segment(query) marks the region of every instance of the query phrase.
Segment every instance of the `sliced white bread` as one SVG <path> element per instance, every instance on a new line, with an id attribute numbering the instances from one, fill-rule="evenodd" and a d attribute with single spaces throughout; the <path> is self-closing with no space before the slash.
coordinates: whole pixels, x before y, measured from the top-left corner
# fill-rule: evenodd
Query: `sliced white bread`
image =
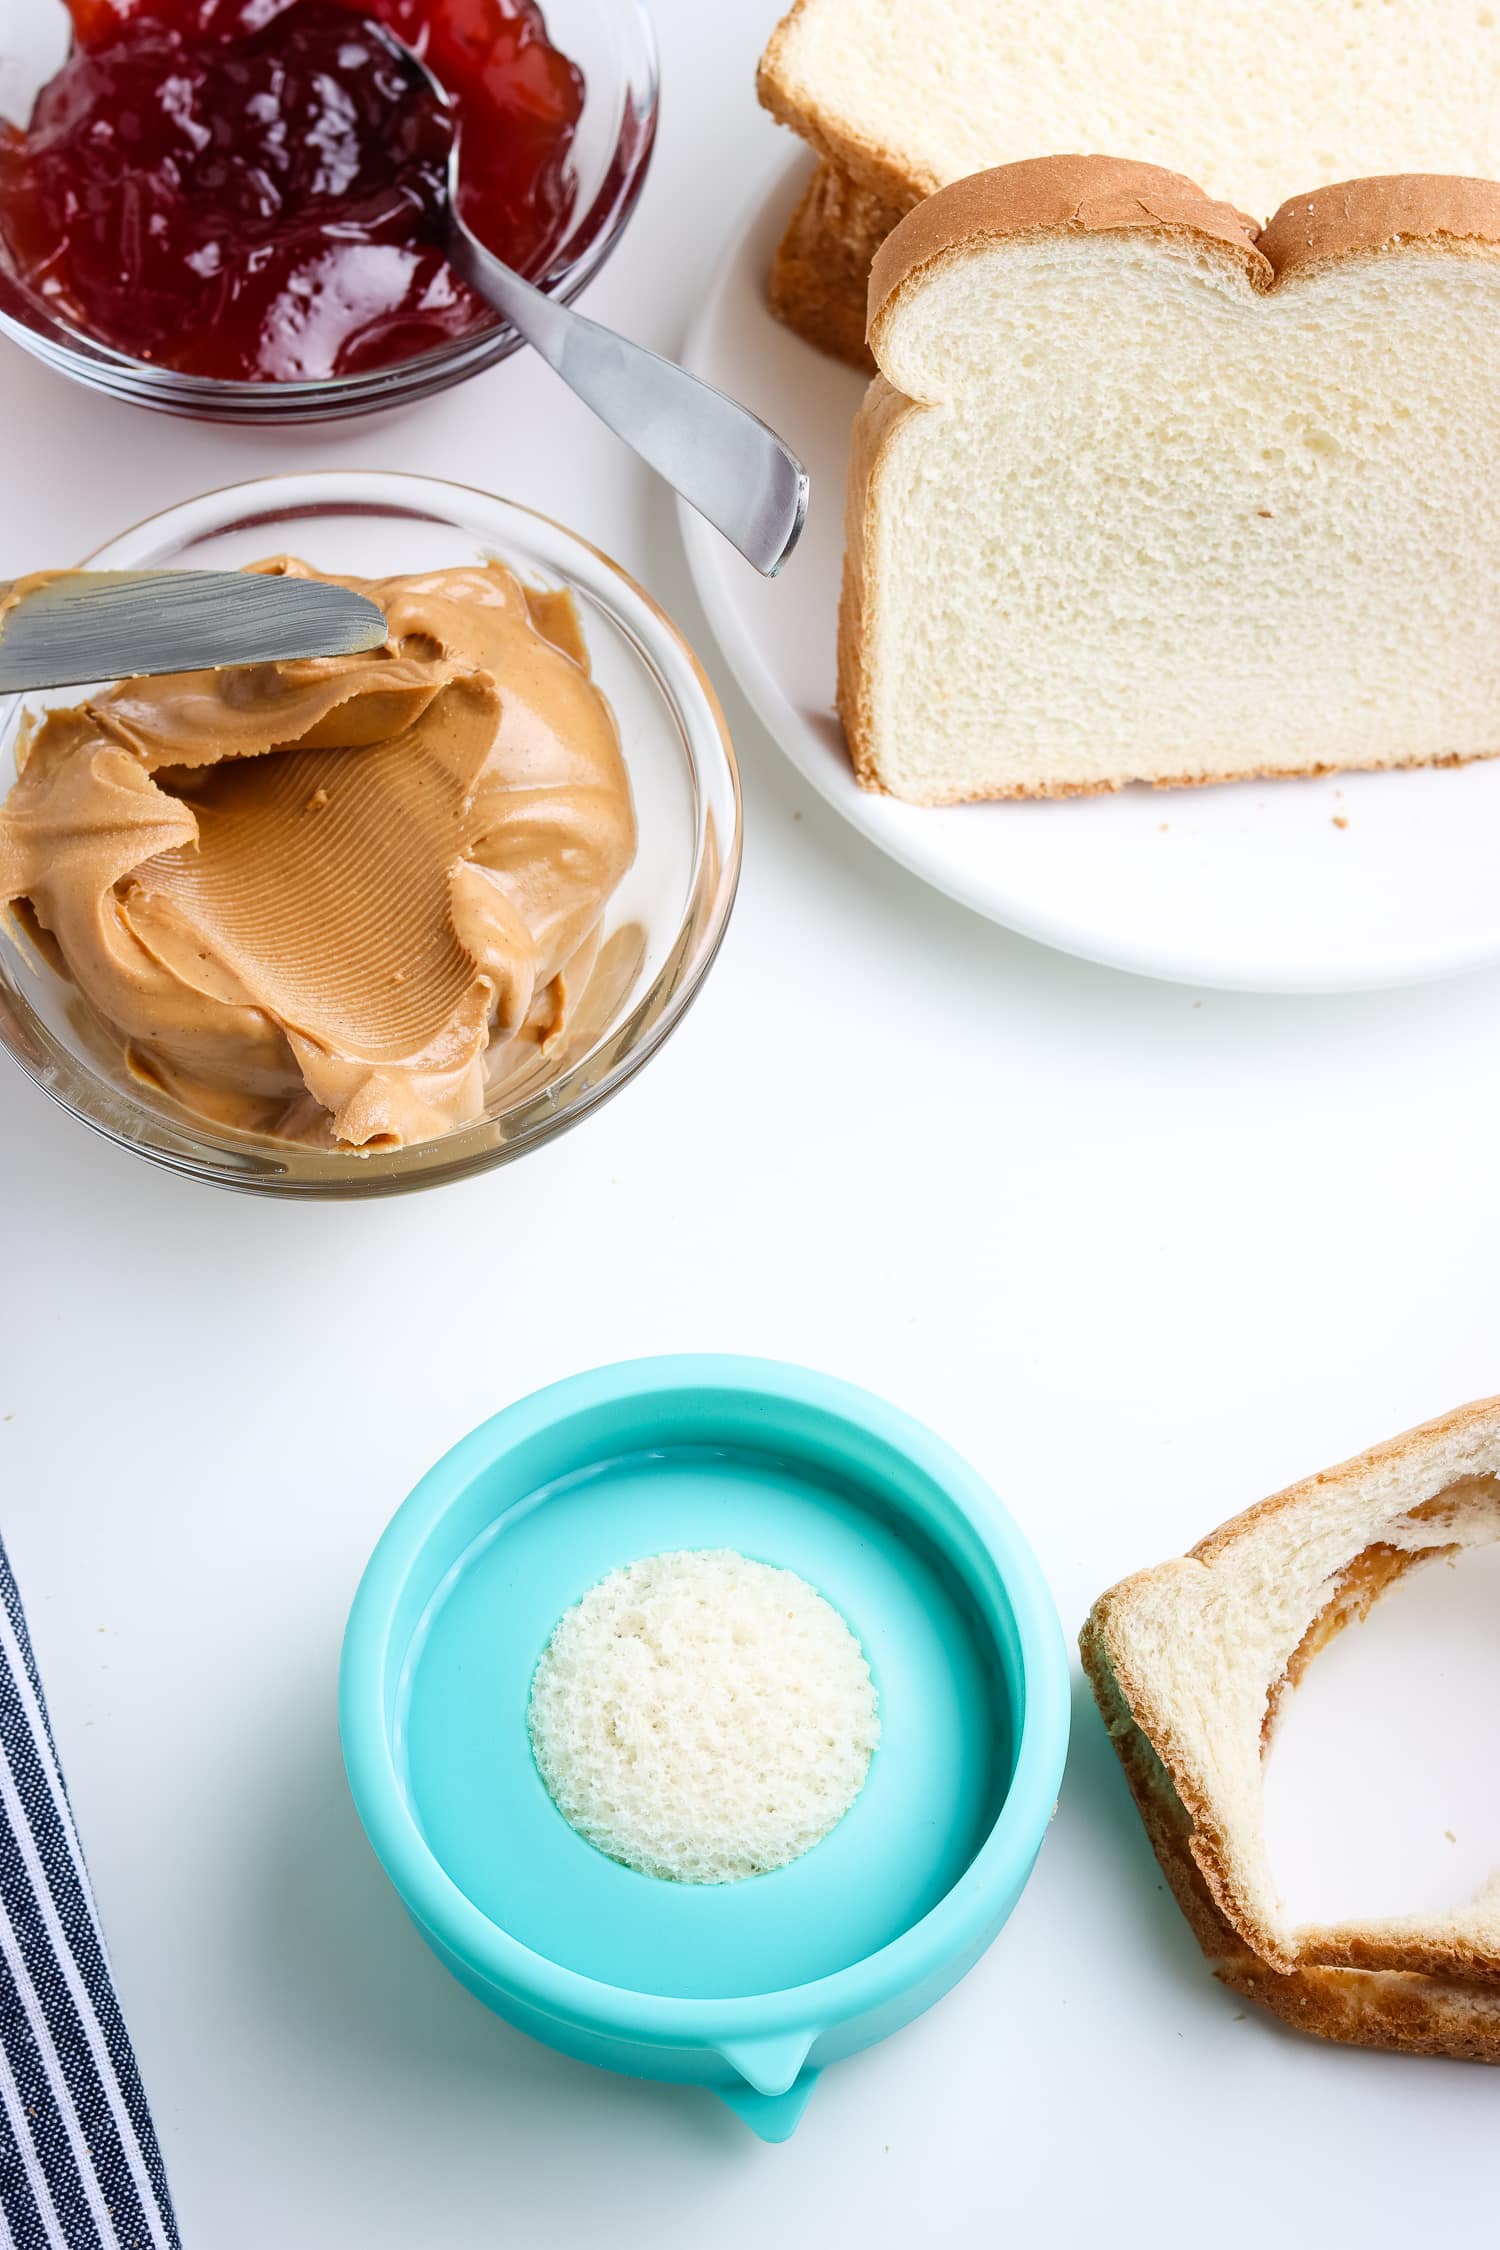
<path id="1" fill-rule="evenodd" d="M 820 153 L 837 176 L 816 181 L 778 252 L 771 279 L 772 307 L 811 342 L 858 363 L 864 279 L 882 236 L 921 198 L 965 175 L 1051 150 L 1113 151 L 1188 174 L 1216 198 L 1239 202 L 1262 224 L 1291 193 L 1345 178 L 1413 172 L 1500 177 L 1500 8 L 1463 0 L 1332 0 L 1281 14 L 1227 0 L 1142 0 L 1107 9 L 1094 0 L 799 0 L 769 40 L 757 78 L 762 102 Z"/>
<path id="2" fill-rule="evenodd" d="M 1213 1969 L 1226 1983 L 1305 2029 L 1336 2040 L 1500 2062 L 1500 1874 L 1449 1915 L 1330 1926 L 1290 1927 L 1279 1902 L 1263 1833 L 1262 1761 L 1279 1707 L 1314 1653 L 1408 1569 L 1500 1538 L 1500 1398 L 1457 1410 L 1263 1502 L 1216 1531 L 1186 1557 L 1128 1578 L 1096 1602 L 1080 1638 L 1084 1665 L 1156 1853 Z"/>
<path id="3" fill-rule="evenodd" d="M 974 172 L 1049 150 L 1128 151 L 1131 157 L 1189 173 L 1219 199 L 1241 199 L 1262 223 L 1296 189 L 1358 175 L 1424 171 L 1500 173 L 1500 9 L 1470 0 L 1333 0 L 1279 13 L 1243 0 L 1133 0 L 1130 6 L 1101 6 L 1098 0 L 798 0 L 770 37 L 759 67 L 758 88 L 765 106 L 849 176 L 899 205 Z"/>
<path id="4" fill-rule="evenodd" d="M 911 212 L 881 249 L 872 276 L 870 337 L 880 369 L 857 418 L 850 462 L 845 577 L 839 627 L 839 707 L 863 784 L 920 803 L 1467 760 L 1500 750 L 1500 184 L 1435 178 L 1358 181 L 1289 202 L 1262 236 L 1180 176 L 1105 157 L 1057 157 L 1006 167 L 944 189 Z"/>
<path id="5" fill-rule="evenodd" d="M 768 284 L 770 307 L 779 319 L 820 350 L 873 374 L 874 364 L 866 343 L 866 311 L 870 268 L 878 248 L 910 206 L 893 207 L 826 162 L 815 168 L 773 257 Z"/>

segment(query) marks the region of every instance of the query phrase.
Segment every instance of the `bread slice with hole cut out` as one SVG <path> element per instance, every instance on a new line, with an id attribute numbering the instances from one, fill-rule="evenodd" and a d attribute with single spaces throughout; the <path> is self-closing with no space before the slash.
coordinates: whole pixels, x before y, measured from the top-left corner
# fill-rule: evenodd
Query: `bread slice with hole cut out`
<path id="1" fill-rule="evenodd" d="M 869 264 L 884 234 L 922 198 L 972 172 L 1054 150 L 1119 150 L 1199 179 L 1213 198 L 1242 202 L 1261 225 L 1291 192 L 1354 176 L 1423 171 L 1500 177 L 1500 8 L 1461 0 L 1320 0 L 1316 8 L 1278 14 L 1224 0 L 1142 0 L 1107 10 L 1095 0 L 799 0 L 772 34 L 757 72 L 761 102 L 819 153 L 832 176 L 811 188 L 773 264 L 772 308 L 812 342 L 858 362 Z"/>
<path id="2" fill-rule="evenodd" d="M 839 631 L 839 707 L 860 781 L 917 803 L 1464 761 L 1500 751 L 1500 184 L 1428 176 L 1358 181 L 1288 202 L 1263 235 L 1179 175 L 1103 157 L 1057 157 L 1005 167 L 945 188 L 906 217 L 876 257 L 870 339 L 881 370 L 856 419 L 849 476 L 846 562 Z"/>
<path id="3" fill-rule="evenodd" d="M 1500 2062 L 1500 1870 L 1473 1899 L 1444 1915 L 1293 1928 L 1282 1912 L 1263 1834 L 1262 1763 L 1281 1705 L 1318 1649 L 1412 1568 L 1500 1538 L 1500 1397 L 1463 1407 L 1265 1501 L 1214 1532 L 1186 1557 L 1129 1577 L 1096 1602 L 1080 1638 L 1084 1666 L 1157 1857 L 1216 1974 L 1234 1989 L 1310 2032 L 1339 2041 Z"/>

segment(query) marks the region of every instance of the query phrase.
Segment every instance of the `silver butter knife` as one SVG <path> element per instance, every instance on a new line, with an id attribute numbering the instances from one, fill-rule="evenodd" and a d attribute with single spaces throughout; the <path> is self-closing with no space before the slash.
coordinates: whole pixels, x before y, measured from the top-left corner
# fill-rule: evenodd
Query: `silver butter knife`
<path id="1" fill-rule="evenodd" d="M 387 622 L 378 605 L 348 589 L 319 581 L 227 571 L 66 571 L 0 584 L 0 693 L 224 666 L 357 653 L 379 647 L 387 637 Z"/>
<path id="2" fill-rule="evenodd" d="M 385 25 L 365 24 L 362 29 L 380 42 L 453 121 L 448 167 L 446 255 L 463 279 L 495 308 L 594 413 L 767 577 L 776 576 L 791 554 L 804 527 L 809 497 L 809 476 L 793 450 L 756 415 L 686 370 L 579 313 L 528 281 L 482 244 L 462 216 L 462 148 L 453 99 L 426 60 Z"/>

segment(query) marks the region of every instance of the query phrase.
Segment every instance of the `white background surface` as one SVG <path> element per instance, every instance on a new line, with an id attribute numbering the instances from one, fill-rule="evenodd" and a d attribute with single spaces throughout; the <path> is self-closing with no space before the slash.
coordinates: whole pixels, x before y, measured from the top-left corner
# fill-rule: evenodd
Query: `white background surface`
<path id="1" fill-rule="evenodd" d="M 748 834 L 743 894 L 721 961 L 676 1040 L 614 1105 L 555 1146 L 473 1184 L 383 1205 L 287 1208 L 199 1190 L 103 1145 L 7 1068 L 0 1076 L 6 1324 L 0 1362 L 0 1504 L 190 2250 L 384 2250 L 793 2243 L 1147 2242 L 1404 2241 L 1435 2209 L 1456 2241 L 1493 2213 L 1494 2073 L 1320 2047 L 1242 2011 L 1210 1978 L 1161 1884 L 1091 1705 L 1080 1695 L 1064 1801 L 1034 1881 L 1000 1944 L 947 2003 L 894 2041 L 827 2074 L 793 2143 L 765 2148 L 709 2097 L 604 2077 L 523 2041 L 453 1985 L 411 1931 L 358 1831 L 339 1770 L 333 1702 L 339 1632 L 363 1559 L 405 1490 L 457 1434 L 534 1384 L 618 1355 L 686 1348 L 779 1353 L 867 1383 L 929 1420 L 983 1468 L 1032 1535 L 1071 1632 L 1104 1584 L 1184 1546 L 1242 1503 L 1496 1383 L 1500 976 L 1345 1000 L 1255 1000 L 1139 982 L 1041 952 L 930 894 L 833 818 L 727 693 L 745 768 Z M 634 569 L 705 645 L 667 497 L 540 370 L 516 362 L 398 421 L 305 438 L 210 431 L 97 402 L 6 351 L 0 574 L 71 559 L 135 517 L 214 483 L 320 461 L 408 467 L 478 481 L 562 516 Z M 1400 1798 L 1413 1881 L 1458 1894 L 1500 1855 L 1493 1751 L 1495 1574 L 1480 1562 L 1404 1598 L 1316 1667 L 1272 1774 L 1282 1857 L 1311 1901 Z M 678 344 L 720 241 L 780 143 L 750 91 L 773 0 L 657 0 L 666 82 L 662 143 L 640 215 L 590 303 L 654 344 Z M 1364 1707 L 1360 1803 L 1327 1788 L 1330 1731 Z M 1422 1682 L 1429 1735 L 1413 1733 L 1403 1664 Z"/>

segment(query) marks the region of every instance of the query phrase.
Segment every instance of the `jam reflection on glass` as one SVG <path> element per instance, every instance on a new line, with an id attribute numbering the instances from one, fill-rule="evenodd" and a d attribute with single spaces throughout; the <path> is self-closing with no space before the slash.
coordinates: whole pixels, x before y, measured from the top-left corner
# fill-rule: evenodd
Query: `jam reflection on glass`
<path id="1" fill-rule="evenodd" d="M 423 55 L 454 101 L 464 138 L 463 214 L 486 243 L 526 274 L 544 273 L 568 228 L 574 184 L 567 157 L 584 101 L 582 74 L 549 44 L 537 0 L 67 0 L 76 36 L 67 60 L 38 96 L 27 130 L 0 121 L 0 231 L 11 272 L 73 327 L 127 354 L 195 376 L 262 381 L 311 380 L 381 368 L 495 324 L 495 315 L 451 270 L 441 249 L 451 117 L 364 25 L 378 18 Z"/>

